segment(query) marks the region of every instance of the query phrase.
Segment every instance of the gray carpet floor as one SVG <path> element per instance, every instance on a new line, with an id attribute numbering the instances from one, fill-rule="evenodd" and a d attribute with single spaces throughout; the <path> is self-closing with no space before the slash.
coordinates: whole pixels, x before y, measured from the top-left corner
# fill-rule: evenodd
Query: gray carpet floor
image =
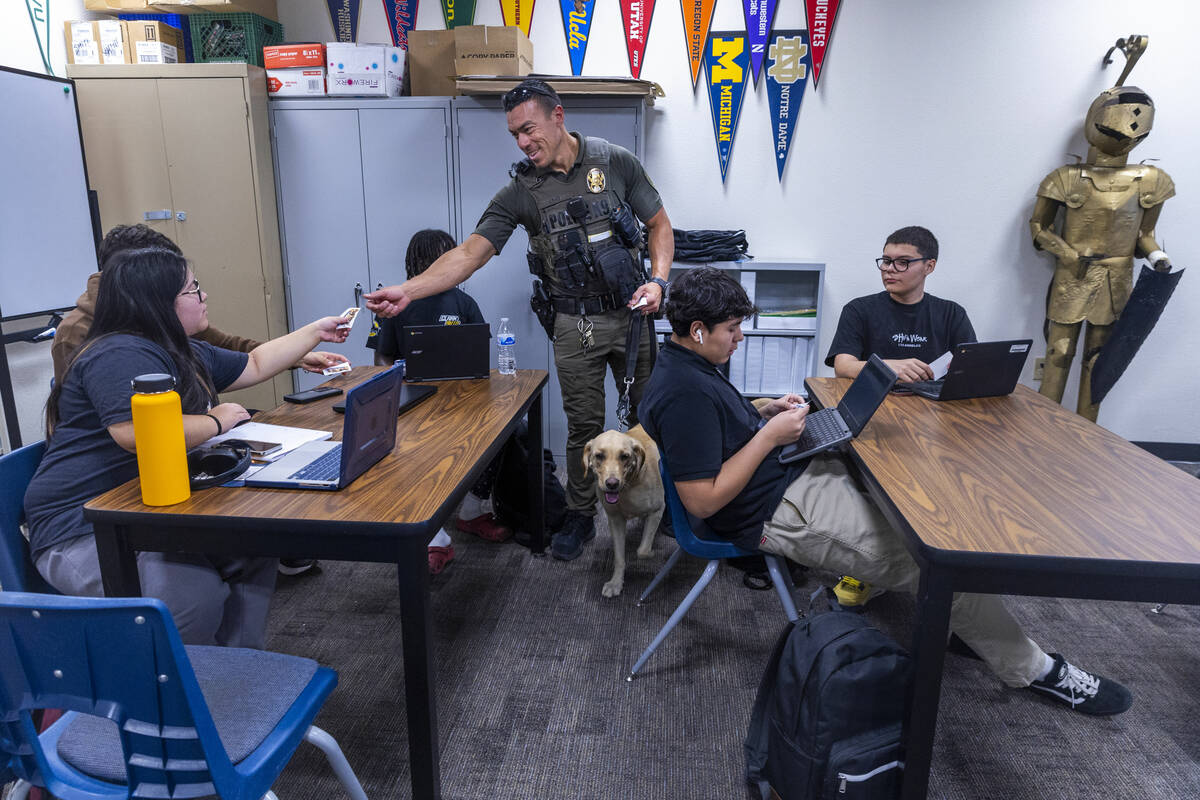
<path id="1" fill-rule="evenodd" d="M 609 601 L 599 594 L 611 568 L 611 540 L 602 525 L 583 557 L 568 563 L 533 557 L 514 542 L 496 546 L 463 533 L 455 537 L 456 560 L 432 581 L 443 794 L 453 800 L 683 798 L 698 800 L 750 797 L 743 781 L 742 739 L 763 663 L 785 617 L 773 592 L 746 590 L 738 570 L 724 565 L 694 608 L 631 684 L 623 680 L 629 668 L 699 575 L 701 563 L 686 556 L 645 607 L 635 607 L 637 596 L 676 545 L 660 535 L 652 559 L 639 563 L 631 537 L 625 595 Z M 1050 704 L 1026 691 L 1006 689 L 977 661 L 947 655 L 930 797 L 964 800 L 975 798 L 1196 798 L 1200 789 L 1200 610 L 1173 605 L 1154 615 L 1147 604 L 1016 598 L 1009 602 L 1032 638 L 1076 663 L 1127 683 L 1136 697 L 1132 710 L 1112 719 L 1088 718 Z M 317 572 L 281 579 L 272 612 L 269 648 L 311 657 L 338 670 L 341 682 L 316 722 L 338 739 L 372 799 L 410 797 L 395 569 L 377 565 L 323 562 Z M 304 744 L 275 787 L 282 800 L 342 797 L 332 773 L 316 750 Z M 885 595 L 871 602 L 866 613 L 880 627 L 907 644 L 915 605 L 910 597 Z M 831 576 L 811 575 L 803 592 Z"/>

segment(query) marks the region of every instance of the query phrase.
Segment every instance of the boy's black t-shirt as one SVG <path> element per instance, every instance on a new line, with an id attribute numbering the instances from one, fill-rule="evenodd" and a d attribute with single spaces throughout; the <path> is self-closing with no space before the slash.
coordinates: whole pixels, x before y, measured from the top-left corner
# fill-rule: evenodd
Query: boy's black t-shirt
<path id="1" fill-rule="evenodd" d="M 367 347 L 374 349 L 382 356 L 395 360 L 403 356 L 402 340 L 404 328 L 408 326 L 472 324 L 486 322 L 474 299 L 456 287 L 444 292 L 414 301 L 403 311 L 391 318 L 376 319 L 366 343 Z"/>
<path id="2" fill-rule="evenodd" d="M 928 364 L 959 344 L 976 341 L 976 336 L 966 312 L 959 304 L 927 294 L 917 303 L 909 305 L 894 301 L 887 291 L 854 299 L 843 308 L 833 340 L 825 360 L 826 365 L 832 367 L 836 356 L 844 353 L 864 361 L 873 353 L 885 359 L 916 358 Z"/>

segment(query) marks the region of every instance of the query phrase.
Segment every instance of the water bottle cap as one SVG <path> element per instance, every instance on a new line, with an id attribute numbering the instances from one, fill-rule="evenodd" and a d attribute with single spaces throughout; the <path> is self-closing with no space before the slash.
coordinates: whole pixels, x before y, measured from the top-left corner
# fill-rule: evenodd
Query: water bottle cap
<path id="1" fill-rule="evenodd" d="M 171 374 L 155 373 L 138 375 L 131 380 L 131 385 L 134 392 L 145 394 L 161 393 L 172 391 L 175 387 L 175 379 Z"/>

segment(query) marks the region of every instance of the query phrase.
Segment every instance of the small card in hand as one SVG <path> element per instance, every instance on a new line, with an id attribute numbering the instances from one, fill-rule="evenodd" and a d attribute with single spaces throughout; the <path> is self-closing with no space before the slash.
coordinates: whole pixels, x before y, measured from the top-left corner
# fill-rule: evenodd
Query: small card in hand
<path id="1" fill-rule="evenodd" d="M 339 317 L 348 318 L 349 322 L 340 324 L 336 327 L 340 330 L 344 329 L 349 330 L 353 325 L 355 320 L 361 309 L 358 307 L 353 307 L 346 309 Z"/>
<path id="2" fill-rule="evenodd" d="M 321 372 L 325 376 L 329 376 L 348 372 L 352 369 L 352 365 L 348 362 L 341 362 L 332 366 L 326 368 Z"/>

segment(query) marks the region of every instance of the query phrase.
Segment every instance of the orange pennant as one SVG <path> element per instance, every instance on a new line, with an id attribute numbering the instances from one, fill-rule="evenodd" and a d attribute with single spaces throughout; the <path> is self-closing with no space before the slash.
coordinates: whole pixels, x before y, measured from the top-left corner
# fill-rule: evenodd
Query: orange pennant
<path id="1" fill-rule="evenodd" d="M 699 72 L 704 59 L 705 48 L 716 0 L 681 0 L 685 37 L 694 90 L 697 84 Z"/>
<path id="2" fill-rule="evenodd" d="M 509 26 L 518 26 L 528 38 L 534 8 L 535 0 L 500 0 L 504 25 Z"/>

